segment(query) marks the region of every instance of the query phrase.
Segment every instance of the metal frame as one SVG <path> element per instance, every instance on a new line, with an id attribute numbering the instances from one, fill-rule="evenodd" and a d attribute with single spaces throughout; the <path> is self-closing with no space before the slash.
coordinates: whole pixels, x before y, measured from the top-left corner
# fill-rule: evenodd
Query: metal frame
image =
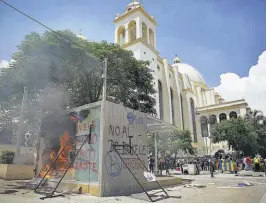
<path id="1" fill-rule="evenodd" d="M 75 155 L 72 159 L 68 167 L 65 171 L 61 178 L 58 182 L 56 186 L 52 191 L 51 194 L 44 197 L 39 198 L 43 200 L 46 198 L 50 198 L 54 197 L 63 196 L 63 194 L 55 195 L 54 194 L 59 185 L 68 171 L 69 169 L 72 165 L 82 148 L 84 144 L 88 141 L 88 144 L 90 144 L 91 140 L 92 129 L 93 127 L 94 126 L 90 125 L 89 133 L 85 140 L 84 140 L 82 144 L 78 150 Z M 42 179 L 37 186 L 34 191 L 36 193 L 40 185 L 47 175 L 50 170 L 51 170 L 52 166 L 58 159 L 60 155 L 61 155 L 65 148 L 70 142 L 71 141 L 77 139 L 77 137 L 73 138 L 70 138 L 66 144 L 56 158 L 50 166 L 50 167 L 43 177 Z"/>
<path id="2" fill-rule="evenodd" d="M 112 144 L 112 148 L 117 154 L 123 163 L 126 167 L 137 182 L 142 189 L 146 194 L 152 203 L 158 200 L 153 200 L 152 197 L 153 194 L 148 194 L 147 190 L 142 186 L 142 182 L 141 184 L 138 179 L 127 165 L 127 164 L 124 160 L 124 159 L 128 159 L 130 158 L 122 158 L 120 154 L 117 150 L 116 147 L 119 147 L 123 145 L 119 145 L 114 144 L 113 146 Z M 134 148 L 130 145 L 131 143 L 131 138 L 129 138 L 129 144 L 124 145 L 122 146 L 128 146 L 130 150 L 130 154 L 133 155 L 134 155 L 138 158 L 131 158 L 131 159 L 135 159 L 139 160 L 142 164 L 145 170 L 148 171 L 149 171 L 145 164 L 144 163 L 140 158 L 136 152 L 135 152 Z M 169 196 L 168 194 L 163 187 L 159 184 L 157 180 L 155 182 L 166 195 L 167 198 L 169 198 Z"/>

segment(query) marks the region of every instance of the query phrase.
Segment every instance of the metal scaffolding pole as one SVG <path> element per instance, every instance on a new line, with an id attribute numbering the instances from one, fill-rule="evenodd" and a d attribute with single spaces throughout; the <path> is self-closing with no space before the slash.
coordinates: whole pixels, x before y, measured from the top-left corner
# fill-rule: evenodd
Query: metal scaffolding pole
<path id="1" fill-rule="evenodd" d="M 158 164 L 156 163 L 158 163 L 157 159 L 158 161 L 157 154 L 157 142 L 156 133 L 153 133 L 154 140 L 155 150 L 155 174 L 157 174 L 158 170 Z"/>
<path id="2" fill-rule="evenodd" d="M 104 69 L 103 76 L 104 80 L 103 87 L 102 100 L 105 101 L 106 100 L 106 96 L 107 82 L 107 58 L 105 58 L 104 61 Z"/>

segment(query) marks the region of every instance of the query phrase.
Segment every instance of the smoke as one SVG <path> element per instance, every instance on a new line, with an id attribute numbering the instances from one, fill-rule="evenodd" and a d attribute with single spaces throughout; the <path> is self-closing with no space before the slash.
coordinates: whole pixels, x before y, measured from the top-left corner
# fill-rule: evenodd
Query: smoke
<path id="1" fill-rule="evenodd" d="M 51 113 L 57 113 L 63 111 L 64 111 L 64 109 L 68 107 L 68 103 L 70 99 L 70 95 L 68 91 L 62 87 L 61 87 L 57 85 L 49 85 L 51 86 L 46 86 L 41 92 L 41 98 L 42 100 L 40 102 L 41 108 L 42 108 L 46 111 L 50 112 Z"/>

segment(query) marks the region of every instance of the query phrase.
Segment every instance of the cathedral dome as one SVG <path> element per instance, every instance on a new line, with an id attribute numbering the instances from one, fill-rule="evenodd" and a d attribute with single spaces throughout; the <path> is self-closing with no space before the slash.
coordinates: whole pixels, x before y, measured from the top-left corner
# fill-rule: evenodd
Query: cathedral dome
<path id="1" fill-rule="evenodd" d="M 179 60 L 181 59 L 176 56 L 173 61 L 174 65 L 175 64 L 182 62 Z"/>
<path id="2" fill-rule="evenodd" d="M 81 29 L 77 35 L 75 36 L 84 40 L 87 40 L 85 36 L 82 34 Z"/>
<path id="3" fill-rule="evenodd" d="M 192 82 L 193 81 L 206 84 L 201 74 L 194 68 L 190 65 L 183 63 L 179 63 L 178 66 L 178 71 L 182 74 L 186 74 L 189 78 Z"/>

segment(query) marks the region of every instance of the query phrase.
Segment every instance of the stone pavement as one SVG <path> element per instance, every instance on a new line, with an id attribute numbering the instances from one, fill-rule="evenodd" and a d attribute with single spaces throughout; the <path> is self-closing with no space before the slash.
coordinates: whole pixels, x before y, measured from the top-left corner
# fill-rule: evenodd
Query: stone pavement
<path id="1" fill-rule="evenodd" d="M 221 203 L 252 202 L 265 203 L 266 199 L 265 193 L 266 189 L 265 185 L 266 183 L 265 177 L 249 177 L 235 176 L 231 174 L 224 174 L 216 173 L 214 178 L 210 178 L 209 174 L 195 175 L 182 175 L 183 184 L 176 186 L 165 188 L 171 197 L 158 202 L 172 202 L 187 203 L 191 202 L 196 203 L 200 202 L 201 203 L 217 202 Z M 112 203 L 139 203 L 150 202 L 144 193 L 136 194 L 128 196 L 106 197 L 97 197 L 84 194 L 80 195 L 74 194 L 63 197 L 58 197 L 44 200 L 40 200 L 41 195 L 35 194 L 32 190 L 18 189 L 10 182 L 0 180 L 1 189 L 0 190 L 0 202 L 8 203 L 13 202 L 37 202 L 48 203 L 46 202 L 61 203 L 63 202 L 68 203 Z M 254 185 L 241 188 L 236 188 L 237 184 L 244 181 L 252 183 Z M 186 188 L 184 184 L 199 184 L 207 186 L 203 188 L 193 187 Z M 9 190 L 3 194 L 3 189 Z M 154 190 L 149 193 L 155 192 Z"/>

